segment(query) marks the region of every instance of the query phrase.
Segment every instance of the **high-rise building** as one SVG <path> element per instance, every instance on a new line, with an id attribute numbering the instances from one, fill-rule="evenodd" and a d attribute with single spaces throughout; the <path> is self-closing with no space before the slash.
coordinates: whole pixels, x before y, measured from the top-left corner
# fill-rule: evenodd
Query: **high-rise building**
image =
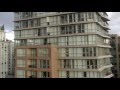
<path id="1" fill-rule="evenodd" d="M 112 65 L 110 61 L 111 56 L 110 49 L 111 48 L 110 43 L 110 37 L 108 34 L 109 26 L 107 22 L 109 21 L 108 16 L 106 12 L 14 12 L 15 16 L 14 24 L 15 38 L 15 63 L 16 61 L 15 70 L 15 77 L 18 78 L 109 78 L 113 77 L 111 70 Z"/>
<path id="2" fill-rule="evenodd" d="M 2 26 L 0 26 L 0 78 L 5 78 L 7 74 L 8 70 L 7 67 L 8 63 L 7 65 L 8 58 L 7 60 L 8 56 L 8 46 L 7 48 L 8 44 L 4 41 L 6 41 L 5 36 L 4 25 Z"/>
<path id="3" fill-rule="evenodd" d="M 8 43 L 4 41 L 2 42 L 0 42 L 0 78 L 6 78 L 6 76 L 8 73 Z"/>
<path id="4" fill-rule="evenodd" d="M 8 69 L 12 66 L 10 65 L 14 65 L 12 64 L 9 63 L 12 62 L 13 62 L 13 56 L 10 55 L 13 55 L 14 50 L 12 49 L 14 49 L 12 44 L 13 42 L 9 40 L 7 40 L 5 34 L 4 25 L 2 26 L 0 26 L 0 78 L 4 78 L 8 77 L 9 71 L 12 71 Z"/>
<path id="5" fill-rule="evenodd" d="M 110 69 L 112 69 L 112 73 L 114 74 L 114 78 L 120 78 L 120 36 L 119 36 L 116 34 L 110 34 L 111 40 L 111 45 L 112 49 L 111 47 L 111 53 L 113 57 L 112 56 L 111 61 L 113 65 L 114 66 Z"/>
<path id="6" fill-rule="evenodd" d="M 6 40 L 5 36 L 4 25 L 3 25 L 1 26 L 0 27 L 0 42 L 5 41 Z"/>

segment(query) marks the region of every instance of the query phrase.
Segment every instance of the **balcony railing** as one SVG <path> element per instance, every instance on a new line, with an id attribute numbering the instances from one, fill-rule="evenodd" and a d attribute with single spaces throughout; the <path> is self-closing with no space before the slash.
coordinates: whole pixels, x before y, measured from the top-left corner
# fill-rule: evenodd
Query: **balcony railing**
<path id="1" fill-rule="evenodd" d="M 61 65 L 60 68 L 63 69 L 96 69 L 100 66 L 94 65 L 95 66 L 91 65 Z"/>
<path id="2" fill-rule="evenodd" d="M 60 65 L 60 68 L 63 69 L 98 69 L 105 66 L 109 65 L 111 64 L 105 64 L 107 65 L 102 64 L 100 65 Z"/>

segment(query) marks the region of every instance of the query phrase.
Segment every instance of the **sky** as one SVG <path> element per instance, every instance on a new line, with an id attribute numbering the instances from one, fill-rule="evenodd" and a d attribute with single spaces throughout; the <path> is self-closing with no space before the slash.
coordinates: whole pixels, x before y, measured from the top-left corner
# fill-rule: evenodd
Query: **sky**
<path id="1" fill-rule="evenodd" d="M 12 40 L 14 39 L 14 34 L 13 29 L 14 31 L 14 25 L 13 20 L 14 22 L 14 16 L 13 12 L 0 12 L 0 26 L 4 24 L 5 28 L 6 36 L 7 39 Z M 108 22 L 111 30 L 108 32 L 111 34 L 119 34 L 120 36 L 120 24 L 119 26 L 120 22 L 120 12 L 107 12 L 109 16 L 110 21 Z"/>

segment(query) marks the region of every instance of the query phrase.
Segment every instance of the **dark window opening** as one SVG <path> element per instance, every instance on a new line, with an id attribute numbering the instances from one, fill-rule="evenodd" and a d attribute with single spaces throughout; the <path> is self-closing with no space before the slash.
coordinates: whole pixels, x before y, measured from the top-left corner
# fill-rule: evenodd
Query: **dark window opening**
<path id="1" fill-rule="evenodd" d="M 86 77 L 87 77 L 87 73 L 85 72 L 83 72 L 83 76 Z"/>
<path id="2" fill-rule="evenodd" d="M 67 78 L 70 78 L 70 74 L 69 71 L 66 72 L 67 76 L 66 74 Z"/>
<path id="3" fill-rule="evenodd" d="M 44 41 L 44 45 L 47 45 L 47 38 L 45 38 Z"/>

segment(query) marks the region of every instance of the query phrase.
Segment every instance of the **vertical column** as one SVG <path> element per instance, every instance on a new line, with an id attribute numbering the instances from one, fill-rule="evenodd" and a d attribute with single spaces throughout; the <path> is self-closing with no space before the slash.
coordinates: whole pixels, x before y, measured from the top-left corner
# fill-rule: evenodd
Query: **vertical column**
<path id="1" fill-rule="evenodd" d="M 17 78 L 17 48 L 15 48 L 15 64 L 14 62 L 15 66 L 15 78 Z"/>
<path id="2" fill-rule="evenodd" d="M 39 47 L 37 47 L 36 50 L 37 56 L 36 61 L 37 59 L 37 67 L 38 70 L 39 69 L 40 65 L 39 67 L 39 58 L 38 51 Z M 39 72 L 37 69 L 37 77 L 38 79 L 39 77 Z"/>
<path id="3" fill-rule="evenodd" d="M 28 69 L 27 63 L 28 59 L 27 56 L 28 58 L 27 51 L 29 49 L 25 48 L 25 69 L 24 67 L 25 72 L 25 76 L 27 79 L 27 67 Z"/>
<path id="4" fill-rule="evenodd" d="M 51 66 L 51 78 L 58 78 L 58 56 L 57 47 L 53 46 L 49 48 L 51 48 L 51 54 L 50 58 Z"/>
<path id="5" fill-rule="evenodd" d="M 67 14 L 67 23 L 69 23 L 69 14 Z"/>

